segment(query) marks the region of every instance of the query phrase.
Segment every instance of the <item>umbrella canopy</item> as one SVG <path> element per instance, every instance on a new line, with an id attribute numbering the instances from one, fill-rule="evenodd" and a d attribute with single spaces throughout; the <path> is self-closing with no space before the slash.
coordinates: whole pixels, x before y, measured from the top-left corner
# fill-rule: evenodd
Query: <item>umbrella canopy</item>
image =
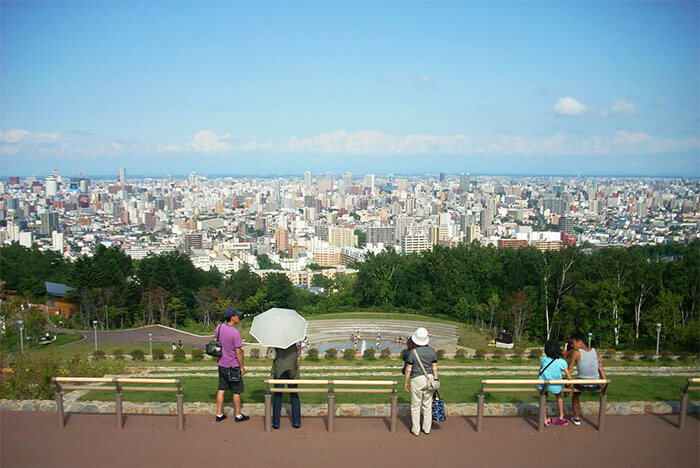
<path id="1" fill-rule="evenodd" d="M 258 342 L 264 346 L 281 348 L 285 349 L 297 342 L 303 340 L 306 335 L 307 321 L 294 310 L 290 309 L 272 308 L 255 317 L 250 332 L 250 334 L 258 340 Z"/>

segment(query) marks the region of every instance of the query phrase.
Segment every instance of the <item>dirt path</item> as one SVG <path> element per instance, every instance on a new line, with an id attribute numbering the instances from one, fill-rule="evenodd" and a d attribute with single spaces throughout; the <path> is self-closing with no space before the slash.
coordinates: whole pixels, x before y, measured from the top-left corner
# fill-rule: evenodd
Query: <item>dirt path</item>
<path id="1" fill-rule="evenodd" d="M 217 425 L 210 416 L 187 416 L 185 432 L 178 432 L 175 416 L 128 416 L 123 430 L 116 429 L 113 415 L 71 414 L 64 429 L 58 427 L 55 413 L 29 412 L 0 412 L 1 466 L 6 467 L 33 466 L 51 467 L 76 466 L 124 467 L 129 466 L 237 466 L 260 467 L 275 466 L 332 467 L 337 468 L 365 466 L 397 467 L 420 466 L 444 467 L 543 466 L 554 464 L 649 467 L 670 466 L 698 466 L 700 425 L 696 416 L 689 418 L 687 428 L 681 431 L 674 426 L 676 416 L 608 416 L 606 430 L 598 433 L 588 420 L 580 427 L 554 427 L 537 434 L 532 421 L 521 418 L 487 418 L 483 433 L 475 433 L 473 418 L 453 417 L 435 427 L 429 436 L 414 437 L 407 431 L 408 420 L 401 420 L 397 433 L 391 434 L 387 427 L 388 421 L 380 418 L 336 418 L 334 433 L 327 433 L 324 418 L 305 418 L 301 429 L 295 431 L 285 419 L 280 430 L 266 434 L 261 417 L 237 425 L 231 418 Z"/>

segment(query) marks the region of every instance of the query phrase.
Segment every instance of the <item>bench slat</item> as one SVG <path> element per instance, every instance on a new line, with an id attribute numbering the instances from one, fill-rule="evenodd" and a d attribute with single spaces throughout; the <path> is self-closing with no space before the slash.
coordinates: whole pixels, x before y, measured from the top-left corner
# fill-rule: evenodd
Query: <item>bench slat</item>
<path id="1" fill-rule="evenodd" d="M 574 379 L 570 380 L 564 379 L 542 380 L 537 379 L 517 380 L 493 379 L 481 380 L 482 385 L 537 385 L 541 384 L 558 385 L 598 385 L 609 384 L 611 380 L 605 379 Z"/>
<path id="2" fill-rule="evenodd" d="M 374 381 L 336 380 L 305 380 L 301 379 L 297 380 L 291 379 L 268 379 L 264 382 L 269 385 L 280 384 L 317 385 L 334 385 L 361 386 L 365 385 L 388 386 L 396 385 L 396 381 L 380 381 L 382 380 Z"/>

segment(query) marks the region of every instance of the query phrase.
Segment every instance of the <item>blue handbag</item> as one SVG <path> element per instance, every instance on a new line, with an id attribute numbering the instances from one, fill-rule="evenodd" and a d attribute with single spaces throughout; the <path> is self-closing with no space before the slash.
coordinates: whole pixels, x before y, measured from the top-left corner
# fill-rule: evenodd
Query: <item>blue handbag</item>
<path id="1" fill-rule="evenodd" d="M 438 391 L 435 391 L 432 403 L 432 420 L 434 421 L 441 422 L 446 420 L 445 409 L 445 404 L 443 399 L 441 399 Z"/>

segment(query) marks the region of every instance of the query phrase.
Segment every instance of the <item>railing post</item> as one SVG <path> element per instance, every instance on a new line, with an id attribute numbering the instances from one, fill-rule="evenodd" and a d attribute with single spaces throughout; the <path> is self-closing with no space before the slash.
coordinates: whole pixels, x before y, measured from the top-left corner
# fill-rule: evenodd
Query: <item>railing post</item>
<path id="1" fill-rule="evenodd" d="M 483 392 L 483 387 L 481 392 L 478 396 L 477 416 L 476 431 L 481 432 L 483 424 L 484 410 L 484 402 L 485 396 Z"/>
<path id="2" fill-rule="evenodd" d="M 397 418 L 398 408 L 398 397 L 396 393 L 396 388 L 394 388 L 394 393 L 391 397 L 391 413 L 390 432 L 396 432 Z"/>
<path id="3" fill-rule="evenodd" d="M 335 403 L 335 397 L 332 392 L 332 389 L 329 389 L 328 402 L 328 432 L 334 432 L 334 423 Z"/>
<path id="4" fill-rule="evenodd" d="M 122 429 L 123 425 L 122 410 L 122 395 L 118 385 L 117 384 L 117 389 L 115 397 L 115 408 L 117 427 L 118 429 Z"/>
<path id="5" fill-rule="evenodd" d="M 678 428 L 682 430 L 685 426 L 687 407 L 688 398 L 687 389 L 687 385 L 683 390 L 680 402 Z"/>
<path id="6" fill-rule="evenodd" d="M 56 394 L 56 401 L 58 420 L 59 427 L 64 427 L 65 425 L 64 413 L 63 402 L 63 394 L 59 384 L 58 391 Z"/>
<path id="7" fill-rule="evenodd" d="M 178 384 L 177 406 L 178 418 L 178 429 L 182 432 L 184 429 L 184 421 L 185 417 L 184 410 L 184 396 Z"/>
<path id="8" fill-rule="evenodd" d="M 606 391 L 607 387 L 603 387 L 601 391 L 599 411 L 598 420 L 598 431 L 603 431 L 605 426 L 605 418 L 607 403 L 607 396 Z"/>
<path id="9" fill-rule="evenodd" d="M 543 388 L 540 392 L 539 403 L 538 426 L 537 431 L 543 431 L 546 418 L 546 411 L 547 413 L 546 403 L 547 393 Z"/>
<path id="10" fill-rule="evenodd" d="M 271 432 L 271 395 L 269 392 L 269 385 L 266 393 L 264 396 L 264 412 L 265 410 L 264 419 L 264 428 L 265 432 Z"/>

